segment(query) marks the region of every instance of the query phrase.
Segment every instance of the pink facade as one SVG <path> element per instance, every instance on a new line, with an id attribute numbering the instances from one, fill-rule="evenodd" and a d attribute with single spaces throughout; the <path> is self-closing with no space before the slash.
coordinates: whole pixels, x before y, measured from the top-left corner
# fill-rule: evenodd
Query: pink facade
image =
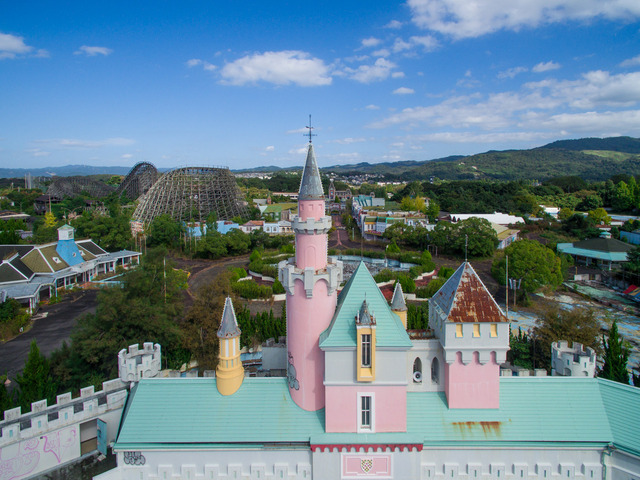
<path id="1" fill-rule="evenodd" d="M 372 431 L 377 433 L 384 432 L 406 432 L 406 386 L 387 386 L 358 385 L 354 386 L 326 386 L 325 432 L 358 432 L 360 417 L 359 407 L 360 403 L 359 394 L 372 395 Z"/>
<path id="2" fill-rule="evenodd" d="M 309 267 L 319 270 L 326 268 L 327 262 L 328 234 L 296 234 L 296 267 L 303 269 Z M 305 221 L 310 218 L 318 220 L 325 216 L 325 204 L 324 200 L 301 200 L 299 203 L 299 217 L 301 221 Z"/>
<path id="3" fill-rule="evenodd" d="M 473 359 L 466 365 L 462 363 L 460 351 L 458 352 L 455 361 L 451 364 L 445 364 L 445 391 L 449 408 L 472 408 L 476 409 L 491 408 L 499 408 L 499 386 L 500 368 L 495 359 L 495 352 L 491 352 L 491 360 L 484 365 L 479 363 L 477 351 L 473 353 Z"/>
<path id="4" fill-rule="evenodd" d="M 289 388 L 292 398 L 298 406 L 306 410 L 313 411 L 323 408 L 325 399 L 323 382 L 324 378 L 324 354 L 319 347 L 319 336 L 328 327 L 336 307 L 337 299 L 337 293 L 328 296 L 327 283 L 323 280 L 317 281 L 314 287 L 312 298 L 307 298 L 302 281 L 296 280 L 295 285 L 295 292 L 293 296 L 287 295 L 287 342 L 289 354 Z M 292 377 L 290 372 L 295 372 Z"/>

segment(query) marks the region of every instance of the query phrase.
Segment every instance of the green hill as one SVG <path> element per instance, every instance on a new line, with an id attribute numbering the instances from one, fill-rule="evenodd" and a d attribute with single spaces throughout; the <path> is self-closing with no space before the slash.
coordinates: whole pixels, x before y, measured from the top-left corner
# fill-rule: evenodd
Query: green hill
<path id="1" fill-rule="evenodd" d="M 628 137 L 616 137 L 601 139 L 593 138 L 558 141 L 541 147 L 528 150 L 491 151 L 469 156 L 458 156 L 422 162 L 404 162 L 377 164 L 361 164 L 327 168 L 322 170 L 345 174 L 349 172 L 379 174 L 404 180 L 426 180 L 433 176 L 445 180 L 485 179 L 506 180 L 544 180 L 552 177 L 574 175 L 590 181 L 605 180 L 616 174 L 637 174 L 640 170 L 640 139 Z"/>

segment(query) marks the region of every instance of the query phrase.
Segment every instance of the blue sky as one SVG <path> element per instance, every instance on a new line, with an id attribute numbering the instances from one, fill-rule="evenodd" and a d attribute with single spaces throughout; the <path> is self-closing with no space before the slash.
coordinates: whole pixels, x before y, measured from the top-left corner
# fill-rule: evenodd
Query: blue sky
<path id="1" fill-rule="evenodd" d="M 237 2 L 220 0 L 207 2 L 0 2 L 0 167 L 40 167 L 73 164 L 130 166 L 147 160 L 161 167 L 208 165 L 245 168 L 263 165 L 293 166 L 303 164 L 306 141 L 303 135 L 310 113 L 317 137 L 313 138 L 320 167 L 347 163 L 431 159 L 449 155 L 538 146 L 558 139 L 618 135 L 640 136 L 640 0 L 410 0 L 406 2 L 325 1 L 321 2 Z"/>

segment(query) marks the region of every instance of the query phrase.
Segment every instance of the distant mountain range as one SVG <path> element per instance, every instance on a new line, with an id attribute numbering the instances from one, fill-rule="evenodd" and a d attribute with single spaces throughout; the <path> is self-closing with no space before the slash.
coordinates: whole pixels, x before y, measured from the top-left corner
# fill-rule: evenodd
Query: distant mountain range
<path id="1" fill-rule="evenodd" d="M 491 151 L 469 156 L 454 156 L 424 161 L 414 160 L 371 164 L 366 162 L 348 165 L 339 165 L 323 168 L 323 172 L 332 172 L 343 175 L 356 174 L 377 174 L 400 180 L 424 180 L 434 177 L 447 180 L 468 179 L 499 179 L 504 180 L 533 179 L 542 180 L 555 176 L 576 175 L 588 180 L 604 180 L 615 174 L 638 174 L 640 170 L 640 139 L 631 137 L 612 137 L 608 138 L 590 138 L 556 141 L 535 149 L 523 150 Z M 42 176 L 81 176 L 105 174 L 126 175 L 132 167 L 117 166 L 103 167 L 80 165 L 32 169 L 0 168 L 0 178 L 22 178 L 28 173 L 35 177 Z M 285 169 L 275 166 L 266 166 L 233 171 L 237 173 L 264 172 L 277 172 Z"/>

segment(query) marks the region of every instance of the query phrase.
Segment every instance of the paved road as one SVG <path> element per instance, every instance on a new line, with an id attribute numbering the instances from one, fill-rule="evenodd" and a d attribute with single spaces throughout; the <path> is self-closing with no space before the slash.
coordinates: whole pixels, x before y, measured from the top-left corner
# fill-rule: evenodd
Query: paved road
<path id="1" fill-rule="evenodd" d="M 37 319 L 30 330 L 8 342 L 0 345 L 0 374 L 8 374 L 9 379 L 14 379 L 17 374 L 21 372 L 28 356 L 32 340 L 36 340 L 41 353 L 48 356 L 56 349 L 60 348 L 65 339 L 69 344 L 70 333 L 79 316 L 95 311 L 97 290 L 86 290 L 70 294 L 63 302 L 55 305 L 43 307 L 38 313 L 47 313 L 46 317 Z"/>

